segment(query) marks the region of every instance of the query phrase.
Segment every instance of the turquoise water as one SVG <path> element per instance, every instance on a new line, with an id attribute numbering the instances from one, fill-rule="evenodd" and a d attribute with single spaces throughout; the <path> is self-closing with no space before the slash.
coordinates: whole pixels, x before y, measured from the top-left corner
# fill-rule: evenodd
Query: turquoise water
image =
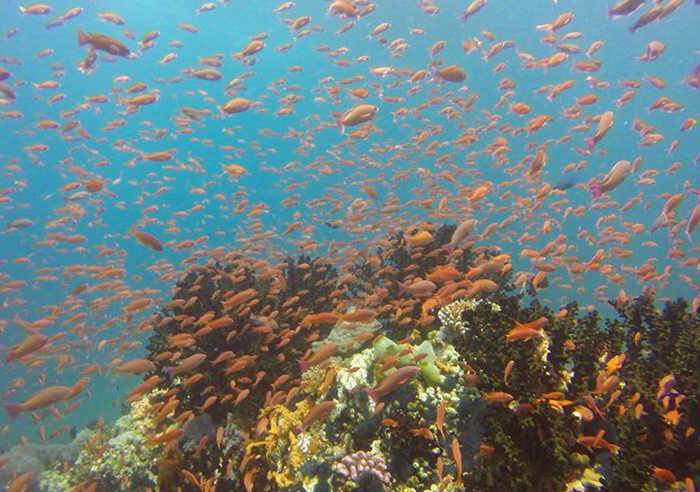
<path id="1" fill-rule="evenodd" d="M 474 188 L 485 180 L 494 183 L 490 193 L 472 215 L 480 221 L 476 232 L 521 210 L 514 197 L 534 199 L 534 189 L 572 177 L 578 184 L 560 197 L 551 197 L 528 218 L 490 235 L 481 245 L 498 246 L 513 256 L 515 272 L 534 272 L 533 266 L 518 254 L 522 248 L 541 249 L 559 234 L 567 235 L 568 254 L 585 263 L 602 247 L 614 272 L 623 275 L 626 294 L 639 296 L 644 286 L 655 287 L 660 298 L 696 297 L 697 270 L 666 254 L 675 240 L 687 259 L 699 254 L 683 233 L 669 239 L 668 229 L 649 232 L 665 201 L 661 194 L 685 193 L 675 219 L 686 220 L 697 203 L 697 128 L 680 133 L 684 120 L 698 117 L 698 91 L 682 82 L 698 63 L 696 27 L 700 18 L 700 8 L 688 1 L 669 17 L 630 33 L 627 29 L 641 13 L 614 20 L 607 17 L 607 2 L 551 1 L 510 2 L 490 0 L 484 9 L 462 23 L 463 2 L 438 2 L 439 13 L 428 16 L 417 2 L 383 2 L 342 35 L 336 32 L 350 20 L 328 14 L 326 2 L 301 2 L 286 12 L 273 14 L 274 2 L 218 3 L 215 10 L 196 14 L 196 4 L 136 2 L 120 5 L 97 1 L 83 5 L 83 13 L 50 30 L 44 25 L 73 5 L 55 3 L 49 15 L 23 15 L 13 2 L 0 6 L 0 29 L 18 31 L 0 42 L 0 66 L 12 73 L 4 82 L 17 93 L 0 111 L 20 111 L 22 118 L 2 118 L 2 187 L 11 201 L 0 205 L 0 223 L 29 218 L 32 227 L 5 230 L 0 236 L 1 286 L 16 280 L 27 285 L 1 291 L 4 353 L 27 335 L 15 320 L 36 321 L 61 305 L 57 319 L 41 332 L 50 336 L 65 331 L 65 337 L 37 355 L 36 366 L 3 363 L 2 384 L 9 391 L 18 377 L 25 383 L 2 399 L 18 403 L 48 384 L 73 384 L 87 364 L 100 364 L 72 414 L 42 419 L 48 434 L 66 424 L 80 428 L 99 416 L 112 421 L 120 412 L 120 401 L 138 379 L 115 375 L 108 369 L 114 360 L 144 356 L 143 347 L 118 351 L 120 343 L 145 342 L 145 336 L 130 333 L 148 312 L 125 321 L 121 309 L 129 301 L 117 298 L 103 308 L 94 302 L 111 293 L 94 290 L 81 295 L 77 308 L 68 303 L 70 291 L 82 283 L 92 287 L 104 280 L 65 273 L 66 265 L 123 266 L 123 282 L 130 290 L 155 289 L 154 302 L 168 302 L 175 280 L 162 280 L 163 268 L 153 271 L 157 261 L 170 263 L 172 271 L 183 272 L 193 254 L 203 260 L 216 247 L 240 251 L 255 232 L 268 231 L 271 236 L 251 255 L 276 261 L 314 240 L 314 254 L 327 254 L 341 264 L 350 249 L 369 248 L 388 234 L 423 220 L 458 222 L 468 217 L 462 187 Z M 573 299 L 611 314 L 603 299 L 616 298 L 620 287 L 595 270 L 575 278 L 560 266 L 539 296 L 554 307 Z M 579 30 L 581 53 L 552 68 L 523 68 L 518 52 L 544 58 L 556 52 L 536 27 L 569 10 L 576 17 L 556 35 Z M 632 250 L 632 256 L 620 260 L 609 255 L 612 244 L 596 245 L 577 236 L 583 229 L 598 238 L 597 219 L 614 212 L 618 217 L 604 224 L 622 232 L 619 207 L 641 192 L 644 200 L 623 214 L 623 221 L 644 224 L 646 230 L 619 247 Z M 347 87 L 370 89 L 366 102 L 380 108 L 368 138 L 349 141 L 337 127 L 332 112 L 343 112 L 360 103 L 347 95 Z M 405 76 L 374 77 L 369 68 L 387 66 L 412 71 L 431 68 L 430 47 L 440 39 L 447 45 L 435 58 L 459 66 L 469 75 L 464 83 L 441 83 L 430 76 L 414 85 Z M 77 30 L 101 33 L 123 41 L 137 56 L 108 62 L 100 52 L 94 73 L 85 76 L 77 68 L 88 50 L 77 45 Z M 618 205 L 601 211 L 593 208 L 585 183 L 608 172 L 617 160 L 643 158 L 642 168 L 609 194 Z M 595 122 L 586 133 L 572 133 L 569 128 L 609 109 L 615 112 L 614 126 L 597 146 L 608 154 L 584 156 L 576 152 L 595 131 Z M 510 175 L 504 171 L 535 151 L 526 147 L 568 135 L 572 141 L 549 146 L 549 160 L 535 183 L 525 183 L 522 167 Z M 127 116 L 116 100 L 135 81 L 160 91 L 159 101 Z M 584 74 L 571 69 L 595 39 L 606 43 L 593 57 L 603 62 L 595 77 L 609 83 L 609 88 L 591 89 Z M 67 141 L 58 130 L 34 128 L 42 118 L 64 123 L 60 113 L 84 105 L 74 117 L 91 137 Z M 22 436 L 39 441 L 38 427 L 26 413 L 11 421 L 3 416 L 2 447 L 10 447 Z M 478 51 L 465 55 L 461 42 L 476 37 L 489 49 L 483 30 L 492 32 L 496 41 L 513 40 L 516 49 L 506 49 L 487 62 Z M 517 86 L 510 102 L 525 102 L 533 108 L 530 116 L 519 117 L 495 106 L 502 94 L 497 85 L 503 76 L 512 78 Z M 107 189 L 71 203 L 60 187 L 87 177 L 101 177 Z M 222 53 L 221 80 L 205 82 L 182 73 L 198 66 L 198 58 Z M 496 130 L 503 122 L 518 127 L 537 114 L 550 114 L 555 121 L 533 135 L 507 135 Z M 640 283 L 629 271 L 653 256 L 658 274 L 671 265 L 669 281 Z M 257 33 L 266 32 L 265 46 L 251 67 L 231 57 Z M 387 42 L 403 37 L 409 46 L 398 57 L 368 33 L 380 22 L 389 22 Z M 508 163 L 498 168 L 481 150 L 497 136 L 508 139 Z M 119 139 L 142 153 L 177 149 L 169 164 L 134 159 L 137 155 L 114 148 Z M 665 140 L 644 148 L 632 126 L 637 117 L 656 128 Z M 211 113 L 189 124 L 192 134 L 180 134 L 174 120 L 185 105 Z M 235 95 L 260 103 L 257 108 L 223 117 L 217 108 Z M 559 115 L 578 98 L 593 92 L 600 99 L 573 121 Z M 128 233 L 134 225 L 155 236 L 166 246 L 163 252 L 151 251 Z M 311 34 L 298 40 L 283 20 L 311 15 Z M 641 85 L 632 101 L 617 108 L 621 79 L 636 79 Z M 85 236 L 81 244 L 37 245 L 52 232 Z M 536 88 L 573 79 L 573 87 L 549 102 Z M 516 241 L 525 231 L 535 234 L 548 217 L 557 221 L 552 232 L 524 245 Z M 430 211 L 409 201 L 432 199 L 433 212 L 442 197 L 449 197 L 445 218 L 431 218 Z M 667 48 L 657 61 L 637 61 L 651 40 L 663 41 Z M 682 104 L 685 109 L 671 113 L 646 109 L 660 95 Z M 368 208 L 359 224 L 345 219 L 353 199 L 368 200 Z M 452 144 L 468 128 L 481 128 L 479 141 L 465 149 Z M 70 204 L 81 206 L 84 212 L 53 229 L 49 222 L 70 214 L 60 208 Z M 284 104 L 278 99 L 291 94 L 302 96 L 289 116 L 275 115 Z M 152 30 L 160 31 L 153 48 L 140 52 L 136 40 Z M 113 8 L 126 22 L 120 27 L 97 19 L 97 14 Z M 462 111 L 447 99 L 451 98 L 479 95 L 471 111 Z M 229 179 L 222 166 L 239 163 L 247 172 L 238 180 Z M 395 215 L 380 214 L 378 209 L 394 200 L 408 205 Z M 178 252 L 173 247 L 177 242 L 208 236 L 202 244 Z M 637 184 L 640 172 L 658 169 L 654 184 Z M 566 206 L 585 206 L 585 217 L 562 216 Z M 78 312 L 86 315 L 81 331 L 64 322 Z M 238 90 L 225 92 L 229 80 L 250 72 Z M 661 91 L 643 80 L 645 76 L 662 77 L 668 86 Z M 500 116 L 496 129 L 485 130 L 486 110 Z M 438 95 L 446 99 L 413 115 L 410 111 Z M 362 191 L 368 179 L 379 195 L 376 204 Z M 463 173 L 470 151 L 479 177 Z M 109 95 L 106 104 L 85 104 L 86 96 Z M 566 164 L 588 160 L 583 170 L 563 173 Z M 418 147 L 414 138 L 431 127 L 435 134 Z M 569 200 L 560 214 L 547 205 L 562 197 Z M 55 79 L 61 87 L 39 90 L 34 84 Z M 177 27 L 182 21 L 194 24 L 200 32 L 192 34 Z M 458 186 L 436 176 L 445 170 L 458 178 Z M 450 105 L 460 116 L 451 120 L 438 111 Z M 23 150 L 34 143 L 50 147 L 44 153 Z M 110 132 L 103 129 L 110 120 L 127 122 Z M 160 65 L 159 60 L 170 52 L 178 54 L 172 62 Z M 433 156 L 424 152 L 430 141 L 439 142 Z M 521 183 L 504 189 L 499 184 L 520 177 Z M 266 206 L 262 215 L 249 216 L 256 204 Z M 284 232 L 295 221 L 302 227 L 285 237 Z M 337 85 L 341 91 L 334 101 L 327 89 Z M 348 51 L 331 56 L 320 46 Z M 47 100 L 59 92 L 66 96 L 52 105 Z M 665 171 L 677 160 L 681 167 L 673 174 Z M 407 116 L 392 116 L 400 107 L 410 110 Z M 144 208 L 156 206 L 144 225 Z M 361 76 L 354 84 L 342 85 L 338 81 Z M 234 212 L 244 198 L 248 203 L 243 213 Z M 674 138 L 680 141 L 673 153 L 666 152 Z M 40 59 L 37 54 L 48 47 L 54 52 Z M 36 280 L 41 274 L 58 277 L 52 281 Z M 283 54 L 274 49 L 288 43 L 292 46 Z M 154 129 L 164 129 L 162 139 L 153 138 Z M 421 36 L 409 33 L 412 27 L 426 30 Z M 293 207 L 281 204 L 287 198 L 297 198 Z M 99 255 L 102 247 L 115 251 L 111 256 Z M 101 340 L 119 340 L 99 350 Z M 136 41 L 124 37 L 124 28 L 135 34 Z M 181 49 L 167 45 L 176 39 L 182 42 Z M 340 220 L 338 230 L 323 224 Z M 58 369 L 60 355 L 66 357 L 64 368 Z M 118 76 L 128 76 L 129 82 L 114 82 Z M 180 215 L 198 204 L 202 209 Z M 603 285 L 599 300 L 593 291 Z M 162 81 L 179 76 L 176 84 Z M 319 172 L 327 164 L 332 174 Z M 498 62 L 506 67 L 494 74 Z M 227 144 L 239 151 L 221 150 Z"/>

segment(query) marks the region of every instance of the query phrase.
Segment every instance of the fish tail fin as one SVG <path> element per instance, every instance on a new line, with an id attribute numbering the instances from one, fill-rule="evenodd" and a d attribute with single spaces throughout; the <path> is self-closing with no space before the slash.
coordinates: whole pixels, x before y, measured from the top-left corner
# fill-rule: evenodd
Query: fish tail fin
<path id="1" fill-rule="evenodd" d="M 589 151 L 593 150 L 595 148 L 596 144 L 597 143 L 595 139 L 591 137 L 590 137 L 586 139 L 586 141 L 588 148 Z"/>
<path id="2" fill-rule="evenodd" d="M 401 296 L 406 292 L 406 286 L 404 283 L 398 282 L 398 295 Z"/>
<path id="3" fill-rule="evenodd" d="M 6 407 L 7 412 L 9 417 L 12 418 L 16 417 L 22 410 L 22 408 L 20 404 L 7 404 Z"/>
<path id="4" fill-rule="evenodd" d="M 13 352 L 15 351 L 9 351 L 6 357 L 6 361 L 9 363 L 13 361 L 16 357 L 16 354 Z"/>
<path id="5" fill-rule="evenodd" d="M 84 32 L 79 30 L 77 33 L 78 37 L 78 42 L 79 46 L 82 46 L 86 44 L 88 40 L 87 37 Z"/>
<path id="6" fill-rule="evenodd" d="M 437 76 L 437 68 L 432 62 L 429 67 L 429 71 L 431 75 L 432 78 L 436 78 Z"/>
<path id="7" fill-rule="evenodd" d="M 378 395 L 376 389 L 369 389 L 371 390 L 367 390 L 367 395 L 373 399 L 376 403 L 378 400 Z"/>
<path id="8" fill-rule="evenodd" d="M 341 118 L 337 118 L 336 123 L 336 124 L 339 129 L 341 133 L 341 135 L 344 135 L 345 131 L 345 125 L 343 125 L 342 120 Z"/>
<path id="9" fill-rule="evenodd" d="M 601 195 L 602 193 L 601 186 L 597 184 L 592 184 L 594 185 L 590 185 L 589 189 L 591 193 L 592 197 L 593 200 L 597 200 Z"/>

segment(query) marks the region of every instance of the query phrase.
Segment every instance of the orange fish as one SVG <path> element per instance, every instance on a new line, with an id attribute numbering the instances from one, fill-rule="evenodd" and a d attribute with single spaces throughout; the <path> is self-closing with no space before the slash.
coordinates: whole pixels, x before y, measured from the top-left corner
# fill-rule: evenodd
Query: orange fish
<path id="1" fill-rule="evenodd" d="M 219 108 L 222 113 L 229 114 L 233 114 L 245 111 L 251 107 L 252 103 L 250 100 L 243 98 L 235 98 L 230 100 L 225 104 Z"/>
<path id="2" fill-rule="evenodd" d="M 338 126 L 344 131 L 345 127 L 358 125 L 364 123 L 373 119 L 378 112 L 378 107 L 368 104 L 361 104 L 345 112 L 338 120 Z"/>
<path id="3" fill-rule="evenodd" d="M 138 374 L 146 372 L 151 372 L 156 369 L 155 365 L 149 360 L 145 359 L 136 359 L 124 363 L 117 367 L 113 369 L 116 372 L 126 373 L 133 374 Z"/>
<path id="4" fill-rule="evenodd" d="M 24 14 L 37 15 L 44 15 L 50 13 L 52 10 L 50 6 L 46 4 L 37 3 L 32 5 L 26 6 L 19 6 L 20 12 Z"/>
<path id="5" fill-rule="evenodd" d="M 6 359 L 8 363 L 41 349 L 49 341 L 49 337 L 37 334 L 30 334 L 23 342 L 13 347 L 8 353 Z"/>
<path id="6" fill-rule="evenodd" d="M 7 404 L 6 407 L 8 414 L 8 416 L 12 418 L 22 412 L 35 410 L 36 409 L 51 405 L 59 401 L 64 400 L 71 394 L 72 387 L 62 386 L 51 386 L 41 390 L 21 403 L 17 404 Z"/>
<path id="7" fill-rule="evenodd" d="M 163 251 L 163 247 L 159 240 L 151 235 L 140 231 L 134 228 L 132 228 L 131 232 L 133 236 L 137 238 L 141 243 L 149 247 L 155 251 Z"/>
<path id="8" fill-rule="evenodd" d="M 94 49 L 104 51 L 110 54 L 125 57 L 129 57 L 131 53 L 128 47 L 121 42 L 115 39 L 105 35 L 97 33 L 86 33 L 82 31 L 78 31 L 78 43 L 80 47 L 86 44 L 91 45 Z"/>
<path id="9" fill-rule="evenodd" d="M 589 150 L 592 150 L 596 145 L 605 135 L 613 125 L 613 121 L 614 113 L 611 111 L 607 111 L 600 115 L 598 122 L 598 126 L 595 133 L 593 137 L 588 139 L 587 143 Z"/>
<path id="10" fill-rule="evenodd" d="M 461 451 L 459 442 L 456 437 L 453 437 L 451 447 L 453 458 L 455 462 L 456 468 L 456 482 L 461 484 L 462 480 L 463 470 L 463 465 Z"/>
<path id="11" fill-rule="evenodd" d="M 544 336 L 542 328 L 549 320 L 544 316 L 527 323 L 521 323 L 515 320 L 515 327 L 506 334 L 506 341 L 510 342 L 523 340 L 524 341 L 528 340 L 534 337 L 540 337 Z"/>
<path id="12" fill-rule="evenodd" d="M 513 400 L 513 396 L 508 393 L 498 391 L 494 391 L 488 393 L 483 396 L 485 400 L 490 403 L 508 403 Z"/>
<path id="13" fill-rule="evenodd" d="M 486 0 L 473 0 L 467 7 L 460 17 L 461 20 L 464 21 L 468 20 L 472 16 L 482 9 L 486 4 Z"/>
<path id="14" fill-rule="evenodd" d="M 454 82 L 461 82 L 465 80 L 467 75 L 461 68 L 455 65 L 451 65 L 435 71 L 435 75 L 440 79 L 445 81 Z"/>
<path id="15" fill-rule="evenodd" d="M 315 422 L 325 419 L 336 406 L 336 402 L 331 400 L 323 401 L 313 406 L 302 420 L 301 429 L 302 431 L 306 429 Z"/>
<path id="16" fill-rule="evenodd" d="M 438 406 L 436 416 L 436 427 L 441 435 L 443 440 L 445 439 L 444 427 L 445 411 L 445 401 L 441 400 Z"/>

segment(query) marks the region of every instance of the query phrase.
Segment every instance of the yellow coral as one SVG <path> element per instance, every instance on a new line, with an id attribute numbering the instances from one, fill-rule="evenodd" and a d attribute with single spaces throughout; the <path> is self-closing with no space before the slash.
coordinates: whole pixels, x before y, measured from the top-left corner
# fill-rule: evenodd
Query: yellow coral
<path id="1" fill-rule="evenodd" d="M 307 391 L 313 394 L 315 394 L 323 383 L 326 371 L 318 365 L 308 368 L 302 375 L 302 382 L 305 386 Z"/>
<path id="2" fill-rule="evenodd" d="M 296 481 L 295 476 L 303 461 L 303 452 L 297 444 L 299 439 L 297 433 L 301 427 L 303 418 L 311 408 L 311 403 L 305 400 L 297 403 L 294 411 L 290 410 L 283 405 L 275 405 L 263 410 L 263 416 L 267 414 L 269 425 L 264 440 L 251 442 L 246 445 L 246 456 L 251 456 L 253 448 L 262 448 L 261 453 L 266 459 L 269 465 L 277 467 L 268 471 L 268 479 L 273 480 L 281 487 L 289 486 Z"/>
<path id="3" fill-rule="evenodd" d="M 446 363 L 441 360 L 437 358 L 435 358 L 434 363 L 435 361 L 435 364 L 441 371 L 449 373 L 455 373 L 460 369 L 456 366 Z"/>
<path id="4" fill-rule="evenodd" d="M 133 430 L 140 432 L 143 434 L 149 434 L 154 430 L 155 426 L 153 419 L 152 406 L 151 400 L 164 394 L 167 390 L 159 388 L 156 388 L 146 393 L 141 398 L 131 403 L 130 411 L 129 411 L 132 421 Z"/>
<path id="5" fill-rule="evenodd" d="M 604 476 L 598 472 L 600 465 L 596 465 L 595 468 L 586 468 L 580 478 L 566 484 L 566 488 L 567 492 L 582 492 L 591 488 L 597 490 L 601 489 L 603 487 L 601 480 Z"/>

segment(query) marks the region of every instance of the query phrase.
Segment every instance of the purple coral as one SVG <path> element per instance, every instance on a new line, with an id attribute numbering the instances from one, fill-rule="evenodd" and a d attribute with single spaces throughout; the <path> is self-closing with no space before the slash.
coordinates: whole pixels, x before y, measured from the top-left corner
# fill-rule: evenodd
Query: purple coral
<path id="1" fill-rule="evenodd" d="M 386 463 L 382 457 L 374 454 L 363 451 L 358 451 L 344 457 L 338 462 L 334 464 L 333 469 L 340 476 L 356 481 L 366 472 L 375 476 L 385 485 L 391 485 L 392 479 L 391 475 L 387 469 Z"/>

